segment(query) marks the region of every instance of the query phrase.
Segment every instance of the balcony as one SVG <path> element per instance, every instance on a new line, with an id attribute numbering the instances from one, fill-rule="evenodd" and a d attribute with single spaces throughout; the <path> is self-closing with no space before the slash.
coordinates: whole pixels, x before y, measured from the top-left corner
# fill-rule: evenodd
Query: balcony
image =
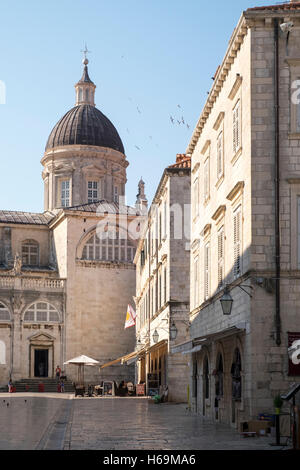
<path id="1" fill-rule="evenodd" d="M 36 290 L 38 291 L 43 290 L 47 291 L 51 290 L 58 291 L 62 291 L 65 289 L 66 281 L 65 279 L 45 278 L 31 277 L 9 276 L 0 276 L 0 289 L 6 289 L 29 290 Z"/>

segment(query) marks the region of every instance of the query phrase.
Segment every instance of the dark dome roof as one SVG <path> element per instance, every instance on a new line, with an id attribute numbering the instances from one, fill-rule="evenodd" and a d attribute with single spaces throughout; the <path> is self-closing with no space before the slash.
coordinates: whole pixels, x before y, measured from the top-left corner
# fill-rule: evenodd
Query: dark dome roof
<path id="1" fill-rule="evenodd" d="M 56 147 L 71 145 L 89 145 L 110 148 L 119 151 L 124 154 L 124 146 L 116 129 L 109 119 L 105 115 L 92 105 L 83 104 L 74 107 L 63 116 L 53 129 L 48 139 L 46 146 L 46 150 Z"/>

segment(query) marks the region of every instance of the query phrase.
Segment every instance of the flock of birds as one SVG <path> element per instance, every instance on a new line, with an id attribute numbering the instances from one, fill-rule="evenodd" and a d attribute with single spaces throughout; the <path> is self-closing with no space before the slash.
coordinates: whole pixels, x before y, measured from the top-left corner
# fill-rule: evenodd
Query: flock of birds
<path id="1" fill-rule="evenodd" d="M 170 115 L 169 118 L 172 125 L 185 126 L 189 131 L 190 127 L 190 126 L 186 121 L 183 115 L 179 118 L 174 115 Z M 139 106 L 136 106 L 136 109 L 139 115 L 143 114 Z M 178 104 L 177 107 L 181 111 L 180 114 L 182 114 L 182 108 L 180 104 Z M 134 145 L 135 148 L 140 151 L 141 147 L 137 145 Z M 149 138 L 152 142 L 153 140 L 153 136 L 149 134 Z M 130 134 L 130 129 L 126 128 L 127 133 Z M 132 98 L 127 98 L 130 100 L 129 101 L 133 102 Z M 156 142 L 156 147 L 160 147 L 159 146 Z"/>

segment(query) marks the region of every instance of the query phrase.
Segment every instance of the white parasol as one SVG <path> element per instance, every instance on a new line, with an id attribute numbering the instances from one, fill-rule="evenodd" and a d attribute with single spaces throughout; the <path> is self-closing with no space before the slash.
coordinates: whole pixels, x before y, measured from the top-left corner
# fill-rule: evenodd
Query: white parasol
<path id="1" fill-rule="evenodd" d="M 84 385 L 84 366 L 93 366 L 99 364 L 99 361 L 96 360 L 84 355 L 81 355 L 77 357 L 69 360 L 64 363 L 65 364 L 71 364 L 78 365 L 78 381 L 79 383 Z"/>

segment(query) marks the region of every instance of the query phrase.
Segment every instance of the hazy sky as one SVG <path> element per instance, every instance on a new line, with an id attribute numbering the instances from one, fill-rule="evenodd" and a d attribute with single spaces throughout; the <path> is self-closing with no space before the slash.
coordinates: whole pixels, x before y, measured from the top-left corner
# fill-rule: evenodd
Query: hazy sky
<path id="1" fill-rule="evenodd" d="M 6 104 L 0 104 L 0 209 L 31 211 L 43 211 L 43 186 L 40 162 L 48 136 L 56 123 L 75 103 L 74 84 L 80 79 L 82 72 L 82 50 L 86 41 L 89 50 L 89 75 L 96 85 L 96 106 L 113 122 L 121 137 L 129 163 L 126 189 L 127 203 L 134 204 L 141 175 L 146 183 L 146 192 L 150 203 L 154 194 L 164 168 L 175 161 L 176 153 L 184 153 L 212 84 L 212 77 L 223 58 L 231 35 L 243 10 L 253 6 L 270 5 L 277 2 L 266 0 L 216 0 L 212 2 L 199 0 L 27 0 L 1 1 L 0 54 L 0 80 L 5 82 L 7 91 Z M 175 118 L 175 124 L 171 124 L 170 115 Z"/>

